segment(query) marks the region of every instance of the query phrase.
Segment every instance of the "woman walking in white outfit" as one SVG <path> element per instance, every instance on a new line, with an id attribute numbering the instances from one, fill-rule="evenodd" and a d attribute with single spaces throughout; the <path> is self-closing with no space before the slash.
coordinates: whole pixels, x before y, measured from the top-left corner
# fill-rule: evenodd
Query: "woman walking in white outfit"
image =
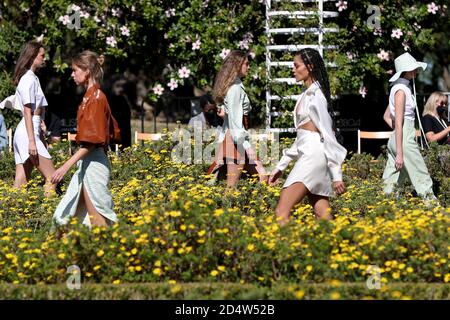
<path id="1" fill-rule="evenodd" d="M 14 136 L 14 153 L 16 166 L 16 170 L 14 186 L 19 187 L 27 183 L 29 179 L 34 165 L 42 173 L 46 180 L 44 187 L 47 197 L 54 190 L 56 185 L 51 183 L 51 177 L 55 170 L 49 153 L 43 142 L 43 133 L 42 131 L 45 108 L 48 104 L 44 95 L 38 78 L 35 74 L 36 70 L 42 67 L 45 62 L 45 50 L 41 44 L 34 41 L 29 41 L 23 48 L 16 65 L 14 75 L 14 84 L 17 86 L 16 91 L 16 97 L 23 111 L 23 117 L 16 128 Z"/>
<path id="2" fill-rule="evenodd" d="M 330 91 L 328 77 L 323 60 L 318 51 L 309 48 L 300 50 L 295 56 L 293 71 L 296 81 L 303 81 L 307 89 L 300 95 L 294 110 L 294 121 L 298 136 L 290 148 L 283 151 L 283 155 L 276 167 L 271 174 L 269 180 L 271 184 L 275 184 L 292 159 L 297 160 L 284 185 L 276 210 L 279 223 L 283 225 L 288 221 L 292 208 L 307 195 L 317 218 L 324 219 L 332 219 L 329 209 L 329 198 L 333 193 L 340 194 L 345 191 L 345 186 L 342 180 L 342 172 L 341 167 L 346 155 L 346 149 L 338 143 L 333 131 L 332 120 L 328 110 L 328 104 L 330 100 Z"/>
<path id="3" fill-rule="evenodd" d="M 425 62 L 419 62 L 408 53 L 404 53 L 395 59 L 395 64 L 396 74 L 388 81 L 393 83 L 390 91 L 389 104 L 384 115 L 384 120 L 394 131 L 389 140 L 387 145 L 388 153 L 388 157 L 385 169 L 383 175 L 384 189 L 385 193 L 392 193 L 395 185 L 402 184 L 409 178 L 419 196 L 432 200 L 436 199 L 432 189 L 432 181 L 415 139 L 415 97 L 412 93 L 410 85 L 410 81 L 415 78 L 419 69 L 425 70 L 427 66 Z"/>

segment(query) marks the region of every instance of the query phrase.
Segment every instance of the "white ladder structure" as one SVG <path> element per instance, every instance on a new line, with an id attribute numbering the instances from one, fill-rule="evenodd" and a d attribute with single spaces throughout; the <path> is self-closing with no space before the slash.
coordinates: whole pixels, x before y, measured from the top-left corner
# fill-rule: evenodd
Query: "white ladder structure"
<path id="1" fill-rule="evenodd" d="M 274 56 L 278 52 L 294 52 L 306 48 L 312 48 L 318 50 L 323 57 L 324 50 L 337 49 L 337 46 L 327 45 L 323 45 L 324 34 L 338 31 L 338 28 L 323 28 L 325 18 L 334 18 L 338 16 L 338 11 L 324 11 L 324 2 L 337 2 L 332 0 L 265 0 L 266 8 L 266 32 L 268 40 L 266 47 L 266 66 L 268 81 L 266 95 L 266 129 L 271 132 L 294 132 L 295 128 L 272 128 L 272 121 L 274 117 L 281 116 L 288 112 L 278 112 L 272 103 L 276 101 L 291 100 L 295 101 L 300 95 L 283 95 L 272 94 L 272 84 L 298 85 L 295 78 L 277 77 L 273 75 L 273 68 L 286 68 L 290 71 L 292 68 L 292 56 L 290 61 L 274 61 Z M 285 37 L 294 36 L 301 36 L 305 37 L 309 35 L 317 37 L 317 43 L 299 45 L 295 44 L 275 44 L 274 37 L 279 36 Z M 274 27 L 278 19 L 296 23 L 310 19 L 318 19 L 313 27 L 309 26 L 302 27 L 303 23 L 299 26 L 282 28 Z M 291 10 L 278 10 L 273 7 L 280 4 L 288 4 Z M 303 5 L 315 5 L 317 6 L 313 9 L 310 7 L 305 10 Z M 327 66 L 336 66 L 331 63 L 327 63 Z M 292 109 L 293 109 L 295 102 L 292 102 Z M 293 7 L 301 10 L 292 10 Z M 283 24 L 281 20 L 278 25 Z M 334 10 L 336 8 L 333 3 Z"/>

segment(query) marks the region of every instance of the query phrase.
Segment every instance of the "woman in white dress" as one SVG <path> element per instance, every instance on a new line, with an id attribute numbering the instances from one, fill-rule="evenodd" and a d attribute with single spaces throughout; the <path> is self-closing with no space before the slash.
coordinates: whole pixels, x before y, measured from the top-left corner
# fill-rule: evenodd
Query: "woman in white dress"
<path id="1" fill-rule="evenodd" d="M 43 120 L 45 116 L 45 107 L 48 105 L 35 71 L 42 67 L 45 62 L 45 50 L 40 42 L 30 41 L 23 48 L 16 64 L 14 75 L 14 84 L 17 86 L 16 91 L 16 98 L 23 111 L 23 117 L 16 128 L 14 136 L 14 153 L 16 166 L 16 170 L 14 186 L 17 188 L 27 183 L 30 178 L 33 167 L 37 168 L 45 178 L 45 183 L 44 187 L 45 193 L 48 197 L 55 189 L 56 185 L 51 182 L 51 178 L 55 170 L 51 157 L 43 141 L 45 126 Z"/>
<path id="2" fill-rule="evenodd" d="M 342 180 L 342 171 L 341 166 L 346 156 L 346 149 L 337 142 L 333 129 L 332 120 L 328 110 L 328 105 L 330 101 L 330 90 L 328 77 L 323 60 L 318 51 L 309 48 L 300 50 L 294 57 L 293 75 L 297 81 L 302 81 L 307 88 L 300 96 L 294 110 L 294 120 L 297 136 L 293 144 L 290 148 L 283 151 L 283 155 L 276 167 L 272 172 L 269 179 L 270 184 L 275 184 L 292 159 L 297 161 L 284 184 L 276 210 L 278 221 L 282 226 L 289 221 L 291 209 L 307 195 L 317 218 L 324 219 L 333 219 L 330 212 L 329 197 L 334 194 L 342 194 L 345 190 L 345 186 Z"/>

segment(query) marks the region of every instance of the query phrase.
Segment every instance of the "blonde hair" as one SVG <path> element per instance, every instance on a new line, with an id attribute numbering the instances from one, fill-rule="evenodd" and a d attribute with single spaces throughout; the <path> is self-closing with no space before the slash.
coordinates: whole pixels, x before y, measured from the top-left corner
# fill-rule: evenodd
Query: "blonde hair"
<path id="1" fill-rule="evenodd" d="M 86 50 L 76 55 L 72 60 L 72 64 L 77 66 L 84 71 L 89 70 L 90 72 L 90 77 L 95 81 L 93 82 L 99 83 L 103 77 L 103 70 L 101 66 L 103 63 L 103 58 L 94 52 Z"/>
<path id="2" fill-rule="evenodd" d="M 445 98 L 443 99 L 447 100 L 447 96 L 442 92 L 440 91 L 436 91 L 432 93 L 428 99 L 424 107 L 424 109 L 422 115 L 423 116 L 428 115 L 426 114 L 434 115 L 436 112 L 437 103 L 440 98 Z"/>
<path id="3" fill-rule="evenodd" d="M 212 94 L 214 101 L 219 104 L 223 103 L 225 97 L 228 90 L 234 82 L 239 75 L 243 64 L 247 58 L 247 54 L 245 52 L 238 50 L 234 50 L 229 53 L 224 60 L 218 73 L 216 77 Z"/>

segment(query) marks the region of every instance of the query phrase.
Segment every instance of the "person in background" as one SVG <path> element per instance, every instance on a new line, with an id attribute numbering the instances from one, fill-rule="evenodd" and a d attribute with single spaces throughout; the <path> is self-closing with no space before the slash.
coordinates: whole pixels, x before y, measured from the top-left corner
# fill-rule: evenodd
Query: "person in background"
<path id="1" fill-rule="evenodd" d="M 450 144 L 450 127 L 445 119 L 446 112 L 448 111 L 448 97 L 443 93 L 438 91 L 432 93 L 426 102 L 422 116 L 423 116 L 422 122 L 425 135 L 428 142 L 432 142 L 436 141 L 440 145 L 446 144 Z"/>
<path id="2" fill-rule="evenodd" d="M 256 152 L 250 142 L 250 135 L 248 131 L 248 115 L 251 110 L 251 105 L 242 80 L 248 73 L 249 67 L 249 61 L 246 53 L 239 50 L 234 50 L 227 55 L 223 62 L 215 80 L 213 91 L 213 99 L 218 105 L 218 115 L 223 118 L 223 127 L 219 129 L 218 147 L 216 154 L 216 159 L 209 169 L 208 174 L 218 173 L 222 178 L 225 174 L 220 174 L 225 171 L 227 184 L 228 187 L 234 187 L 238 182 L 244 169 L 251 175 L 259 175 L 260 181 L 267 181 L 267 174 L 261 162 L 256 156 Z"/>
<path id="3" fill-rule="evenodd" d="M 191 118 L 188 124 L 188 126 L 194 127 L 199 126 L 203 129 L 206 128 L 215 128 L 219 126 L 222 121 L 217 114 L 218 109 L 214 101 L 210 95 L 206 94 L 200 98 L 200 106 L 203 111 Z"/>
<path id="4" fill-rule="evenodd" d="M 388 194 L 392 192 L 395 185 L 402 184 L 406 179 L 410 180 L 418 195 L 429 200 L 436 200 L 432 187 L 433 184 L 425 163 L 415 139 L 415 102 L 409 82 L 415 78 L 419 69 L 426 70 L 427 64 L 423 62 L 419 62 L 408 53 L 404 53 L 395 59 L 395 68 L 396 72 L 388 82 L 392 82 L 389 98 L 389 104 L 384 114 L 384 121 L 395 131 L 388 140 L 387 149 L 387 154 L 388 158 L 383 174 L 384 192 Z"/>
<path id="5" fill-rule="evenodd" d="M 0 114 L 0 152 L 8 149 L 8 138 L 6 124 L 4 118 L 2 114 Z"/>
<path id="6" fill-rule="evenodd" d="M 14 187 L 18 188 L 26 184 L 30 178 L 33 167 L 35 167 L 41 172 L 45 179 L 44 189 L 46 196 L 50 196 L 54 191 L 57 185 L 51 182 L 51 178 L 55 170 L 51 157 L 46 147 L 45 140 L 45 125 L 43 120 L 45 117 L 45 109 L 48 105 L 47 101 L 35 72 L 45 64 L 45 50 L 41 43 L 34 41 L 29 41 L 23 48 L 17 61 L 14 72 L 14 84 L 17 86 L 16 91 L 16 98 L 23 111 L 23 117 L 17 126 L 14 135 L 14 152 L 16 168 Z"/>

